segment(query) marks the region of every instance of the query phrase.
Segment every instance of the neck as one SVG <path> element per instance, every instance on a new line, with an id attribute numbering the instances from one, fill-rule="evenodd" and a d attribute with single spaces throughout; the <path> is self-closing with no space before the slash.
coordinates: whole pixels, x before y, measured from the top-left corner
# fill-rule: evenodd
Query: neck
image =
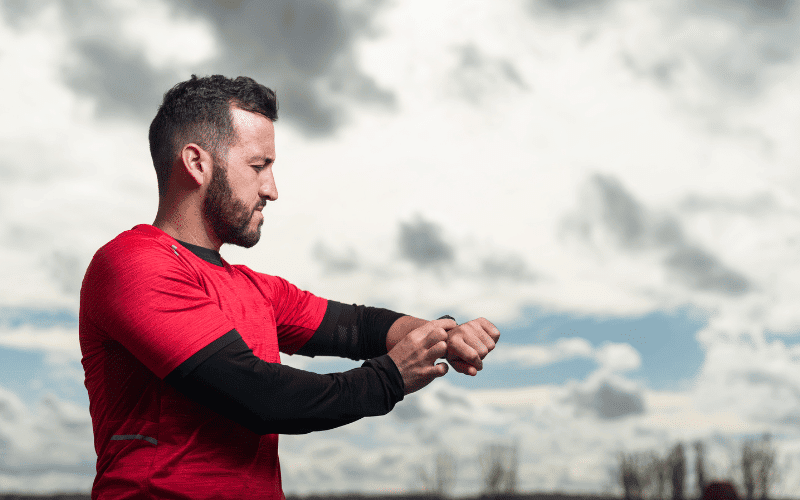
<path id="1" fill-rule="evenodd" d="M 222 243 L 215 235 L 212 229 L 203 216 L 199 205 L 186 198 L 171 206 L 162 198 L 159 203 L 159 208 L 155 219 L 152 225 L 163 231 L 176 239 L 219 252 Z"/>

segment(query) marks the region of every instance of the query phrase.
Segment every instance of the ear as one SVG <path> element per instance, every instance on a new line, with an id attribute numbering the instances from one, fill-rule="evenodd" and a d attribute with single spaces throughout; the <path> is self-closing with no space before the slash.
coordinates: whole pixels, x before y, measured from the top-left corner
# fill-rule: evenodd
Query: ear
<path id="1" fill-rule="evenodd" d="M 198 187 L 208 182 L 211 177 L 211 169 L 213 161 L 211 155 L 201 147 L 195 143 L 188 143 L 181 149 L 180 159 L 181 167 L 186 174 L 191 178 Z"/>

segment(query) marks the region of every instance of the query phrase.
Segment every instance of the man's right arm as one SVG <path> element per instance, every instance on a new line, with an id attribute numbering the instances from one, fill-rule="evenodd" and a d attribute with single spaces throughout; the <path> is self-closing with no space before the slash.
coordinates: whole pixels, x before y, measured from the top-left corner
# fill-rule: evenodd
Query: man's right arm
<path id="1" fill-rule="evenodd" d="M 375 416 L 387 414 L 404 395 L 403 379 L 395 364 L 387 355 L 368 360 L 360 367 L 342 373 L 320 374 L 304 371 L 276 363 L 269 363 L 257 358 L 235 329 L 198 351 L 163 379 L 189 398 L 240 424 L 258 434 L 298 434 L 330 429 L 353 422 L 365 416 Z"/>
<path id="2" fill-rule="evenodd" d="M 165 380 L 188 397 L 259 434 L 279 433 L 299 434 L 339 427 L 365 416 L 385 415 L 407 394 L 422 388 L 435 378 L 446 374 L 447 365 L 435 362 L 446 353 L 447 332 L 436 322 L 430 322 L 410 334 L 387 354 L 368 360 L 360 367 L 341 373 L 321 375 L 274 363 L 268 363 L 256 357 L 236 330 L 232 330 L 196 353 L 167 376 Z"/>

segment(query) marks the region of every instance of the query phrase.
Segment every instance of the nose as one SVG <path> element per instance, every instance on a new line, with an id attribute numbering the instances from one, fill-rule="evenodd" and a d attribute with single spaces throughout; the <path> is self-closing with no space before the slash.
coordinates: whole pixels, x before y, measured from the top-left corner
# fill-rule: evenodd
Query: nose
<path id="1" fill-rule="evenodd" d="M 276 201 L 278 198 L 278 193 L 272 170 L 270 167 L 264 175 L 264 180 L 261 185 L 259 190 L 259 194 L 261 198 L 265 198 L 270 201 Z"/>

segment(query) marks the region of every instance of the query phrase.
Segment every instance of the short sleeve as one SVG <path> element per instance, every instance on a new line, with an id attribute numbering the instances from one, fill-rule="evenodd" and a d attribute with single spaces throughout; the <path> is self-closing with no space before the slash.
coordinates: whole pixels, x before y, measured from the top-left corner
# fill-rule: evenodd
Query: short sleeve
<path id="1" fill-rule="evenodd" d="M 273 301 L 279 345 L 281 351 L 288 354 L 293 354 L 309 340 L 320 325 L 325 314 L 328 301 L 309 292 L 298 288 L 284 279 L 274 276 L 260 275 L 269 282 L 273 297 Z"/>
<path id="2" fill-rule="evenodd" d="M 96 253 L 86 273 L 81 293 L 82 314 L 110 338 L 119 342 L 159 378 L 163 378 L 193 354 L 234 328 L 233 324 L 204 290 L 199 276 L 164 244 L 156 240 L 120 240 L 110 242 Z"/>

